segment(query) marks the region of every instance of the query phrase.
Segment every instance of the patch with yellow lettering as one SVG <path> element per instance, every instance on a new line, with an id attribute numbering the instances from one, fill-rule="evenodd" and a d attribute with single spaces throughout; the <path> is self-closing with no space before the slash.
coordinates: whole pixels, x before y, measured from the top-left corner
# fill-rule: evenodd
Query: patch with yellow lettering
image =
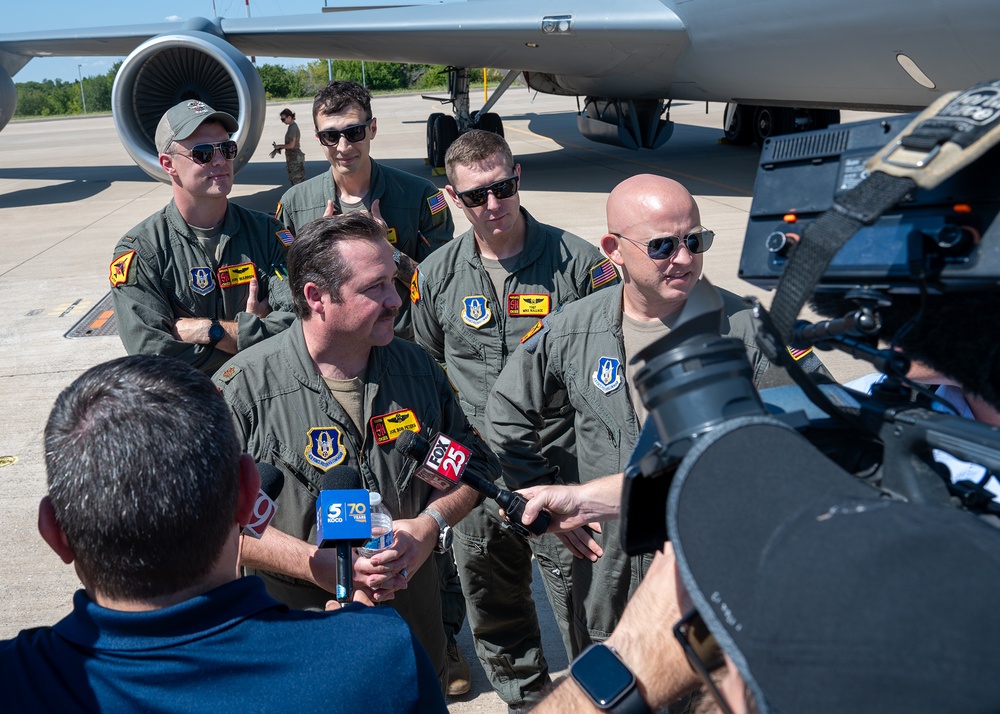
<path id="1" fill-rule="evenodd" d="M 398 238 L 396 230 L 394 227 L 387 227 L 387 239 L 390 244 L 396 245 L 398 241 Z"/>
<path id="2" fill-rule="evenodd" d="M 507 299 L 508 305 L 508 315 L 512 317 L 527 316 L 532 316 L 543 317 L 549 314 L 551 307 L 551 296 L 543 294 L 510 294 Z"/>
<path id="3" fill-rule="evenodd" d="M 318 427 L 307 430 L 308 443 L 304 452 L 305 458 L 309 463 L 325 472 L 344 461 L 347 455 L 343 442 L 342 432 L 336 427 Z"/>
<path id="4" fill-rule="evenodd" d="M 421 427 L 413 409 L 404 409 L 392 413 L 376 416 L 370 419 L 371 430 L 376 441 L 380 446 L 395 441 L 403 431 L 411 431 L 417 433 L 421 432 Z"/>
<path id="5" fill-rule="evenodd" d="M 243 264 L 227 266 L 223 266 L 218 269 L 219 284 L 221 288 L 225 289 L 249 282 L 256 277 L 256 273 L 254 264 L 249 262 Z"/>
<path id="6" fill-rule="evenodd" d="M 415 269 L 411 278 L 410 285 L 410 298 L 412 303 L 414 304 L 418 303 L 420 299 L 419 280 L 419 269 Z"/>
<path id="7" fill-rule="evenodd" d="M 129 278 L 130 268 L 135 255 L 135 251 L 131 250 L 114 259 L 110 265 L 110 272 L 109 277 L 112 287 L 116 287 L 127 282 Z"/>

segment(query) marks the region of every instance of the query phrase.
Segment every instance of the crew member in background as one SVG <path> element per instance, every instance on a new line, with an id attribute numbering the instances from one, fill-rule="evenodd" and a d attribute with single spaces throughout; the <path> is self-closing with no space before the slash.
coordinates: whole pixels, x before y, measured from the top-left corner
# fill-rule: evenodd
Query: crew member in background
<path id="1" fill-rule="evenodd" d="M 486 397 L 509 356 L 540 318 L 581 297 L 619 282 L 613 265 L 596 247 L 565 231 L 539 222 L 520 206 L 518 190 L 522 172 L 503 137 L 476 129 L 460 136 L 448 150 L 445 160 L 448 179 L 447 193 L 472 224 L 470 230 L 421 262 L 411 293 L 415 338 L 446 368 L 468 418 L 479 431 L 485 428 Z M 533 702 L 549 679 L 530 583 L 533 549 L 568 651 L 572 651 L 569 592 L 572 556 L 553 535 L 532 540 L 531 546 L 505 526 L 492 501 L 482 503 L 456 527 L 455 549 L 477 653 L 494 688 L 513 710 Z M 557 464 L 574 459 L 572 422 L 559 417 L 546 432 L 546 458 Z"/>
<path id="2" fill-rule="evenodd" d="M 316 135 L 331 166 L 331 170 L 293 187 L 282 196 L 275 215 L 294 235 L 309 221 L 323 216 L 367 210 L 386 223 L 388 240 L 398 252 L 394 256 L 404 275 L 397 289 L 404 302 L 396 322 L 396 334 L 412 340 L 412 330 L 407 293 L 413 262 L 419 262 L 453 237 L 454 225 L 443 193 L 427 180 L 377 163 L 370 156 L 371 143 L 377 133 L 377 119 L 372 115 L 370 94 L 364 87 L 354 82 L 337 80 L 330 83 L 318 92 L 314 100 L 313 115 Z"/>
<path id="3" fill-rule="evenodd" d="M 661 176 L 639 175 L 621 182 L 609 196 L 607 207 L 608 232 L 601 238 L 601 246 L 623 275 L 622 286 L 581 299 L 544 318 L 512 356 L 495 383 L 486 407 L 486 435 L 503 468 L 504 477 L 512 490 L 546 484 L 583 483 L 623 471 L 647 415 L 637 390 L 632 387 L 634 373 L 642 366 L 629 363 L 634 355 L 668 333 L 702 273 L 703 253 L 713 245 L 714 233 L 701 225 L 699 207 L 683 185 Z M 568 547 L 580 556 L 572 568 L 577 648 L 607 639 L 647 568 L 649 557 L 628 557 L 622 549 L 618 521 L 602 521 L 601 532 L 580 537 L 579 528 L 561 536 Z M 788 379 L 784 370 L 772 364 L 757 348 L 752 313 L 736 295 L 723 291 L 727 312 L 722 334 L 744 341 L 756 386 L 774 386 Z M 546 450 L 545 433 L 550 415 L 560 413 L 576 430 L 576 461 L 570 465 L 553 461 Z M 806 370 L 824 369 L 812 351 L 798 357 Z"/>
<path id="4" fill-rule="evenodd" d="M 227 198 L 233 187 L 233 161 L 237 154 L 237 143 L 229 138 L 239 128 L 235 119 L 227 113 L 217 112 L 203 102 L 192 100 L 179 103 L 163 114 L 154 137 L 160 164 L 171 180 L 173 201 L 128 232 L 117 244 L 110 268 L 111 293 L 120 336 L 128 354 L 151 354 L 175 357 L 210 375 L 234 353 L 283 330 L 292 322 L 291 296 L 285 277 L 285 252 L 293 236 L 270 216 L 237 206 Z"/>
<path id="5" fill-rule="evenodd" d="M 284 150 L 287 173 L 291 186 L 305 181 L 305 162 L 304 153 L 301 148 L 301 136 L 300 131 L 295 121 L 296 115 L 289 109 L 285 107 L 280 114 L 280 119 L 287 127 L 285 136 L 282 144 L 272 143 L 273 150 L 269 153 L 272 158 Z"/>
<path id="6" fill-rule="evenodd" d="M 448 668 L 437 565 L 430 553 L 446 549 L 449 531 L 476 503 L 479 496 L 464 484 L 442 493 L 413 475 L 415 465 L 394 449 L 394 442 L 402 430 L 447 434 L 474 451 L 466 470 L 493 481 L 499 476 L 499 465 L 464 416 L 454 391 L 438 364 L 419 346 L 393 336 L 393 320 L 401 302 L 394 286 L 396 267 L 383 225 L 364 212 L 318 219 L 301 230 L 289 252 L 289 272 L 297 321 L 283 334 L 236 356 L 219 370 L 214 379 L 231 407 L 243 445 L 259 461 L 269 461 L 287 474 L 273 522 L 259 542 L 248 538 L 243 551 L 243 565 L 256 569 L 274 597 L 295 608 L 322 607 L 336 589 L 336 550 L 315 547 L 315 502 L 325 474 L 335 466 L 347 465 L 357 470 L 363 487 L 380 493 L 393 518 L 394 545 L 370 558 L 359 557 L 355 563 L 355 583 L 376 603 L 386 602 L 402 614 L 427 649 L 444 690 Z"/>

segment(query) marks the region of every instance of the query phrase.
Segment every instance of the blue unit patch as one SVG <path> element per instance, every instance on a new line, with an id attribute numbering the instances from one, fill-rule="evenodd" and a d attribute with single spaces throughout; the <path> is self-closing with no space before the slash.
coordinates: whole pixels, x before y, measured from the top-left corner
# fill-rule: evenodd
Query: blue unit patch
<path id="1" fill-rule="evenodd" d="M 206 267 L 195 267 L 190 270 L 191 278 L 190 285 L 192 290 L 199 295 L 206 295 L 214 290 L 216 286 L 214 274 L 210 268 Z"/>
<path id="2" fill-rule="evenodd" d="M 487 324 L 493 316 L 486 297 L 481 295 L 463 297 L 463 310 L 461 316 L 463 322 L 472 327 L 478 329 Z"/>
<path id="3" fill-rule="evenodd" d="M 597 370 L 593 373 L 592 379 L 596 387 L 606 395 L 618 389 L 623 383 L 621 371 L 621 362 L 618 358 L 610 357 L 600 357 Z"/>
<path id="4" fill-rule="evenodd" d="M 304 453 L 307 461 L 325 472 L 331 468 L 342 463 L 345 459 L 347 454 L 343 444 L 342 432 L 336 427 L 317 427 L 308 430 L 307 435 L 309 442 Z"/>

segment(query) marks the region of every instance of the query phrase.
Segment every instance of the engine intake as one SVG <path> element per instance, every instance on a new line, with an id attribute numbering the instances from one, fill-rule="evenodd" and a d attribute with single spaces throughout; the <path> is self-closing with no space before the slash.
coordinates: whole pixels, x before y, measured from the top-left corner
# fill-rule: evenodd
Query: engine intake
<path id="1" fill-rule="evenodd" d="M 240 128 L 233 137 L 240 148 L 233 167 L 236 173 L 245 166 L 256 148 L 262 133 L 265 114 L 265 91 L 257 70 L 240 51 L 216 35 L 200 30 L 185 31 L 151 38 L 139 46 L 126 58 L 117 74 L 112 91 L 112 102 L 115 125 L 124 146 L 136 163 L 151 177 L 167 182 L 169 178 L 160 166 L 154 140 L 156 127 L 161 117 L 170 107 L 184 100 L 197 99 L 210 105 L 213 109 L 229 113 L 237 119 Z M 205 25 L 212 26 L 207 20 L 200 20 Z"/>

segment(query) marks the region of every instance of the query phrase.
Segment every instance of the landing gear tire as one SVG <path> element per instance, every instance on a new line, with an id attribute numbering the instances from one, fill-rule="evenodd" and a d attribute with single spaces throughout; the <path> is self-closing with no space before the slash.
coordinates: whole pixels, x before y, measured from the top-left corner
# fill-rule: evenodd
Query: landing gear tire
<path id="1" fill-rule="evenodd" d="M 428 164 L 434 166 L 433 153 L 433 127 L 438 118 L 446 116 L 444 114 L 439 112 L 437 113 L 432 113 L 428 118 L 426 124 L 426 156 Z"/>
<path id="2" fill-rule="evenodd" d="M 490 112 L 482 114 L 478 112 L 474 112 L 472 116 L 473 125 L 477 128 L 504 137 L 504 132 L 502 119 L 498 114 Z"/>
<path id="3" fill-rule="evenodd" d="M 733 116 L 728 128 L 724 128 L 724 136 L 729 144 L 739 146 L 748 146 L 754 142 L 754 119 L 756 106 L 748 105 L 737 105 L 734 111 Z"/>
<path id="4" fill-rule="evenodd" d="M 824 109 L 814 110 L 814 116 L 813 129 L 824 129 L 833 124 L 839 124 L 841 120 L 840 110 Z"/>
<path id="5" fill-rule="evenodd" d="M 438 168 L 444 167 L 445 154 L 452 143 L 457 139 L 459 134 L 457 123 L 454 117 L 438 113 L 434 118 L 433 122 L 428 125 L 430 136 L 429 156 L 431 167 Z"/>
<path id="6" fill-rule="evenodd" d="M 796 127 L 796 114 L 793 108 L 760 106 L 756 110 L 754 116 L 754 139 L 761 147 L 768 138 L 793 132 Z"/>

